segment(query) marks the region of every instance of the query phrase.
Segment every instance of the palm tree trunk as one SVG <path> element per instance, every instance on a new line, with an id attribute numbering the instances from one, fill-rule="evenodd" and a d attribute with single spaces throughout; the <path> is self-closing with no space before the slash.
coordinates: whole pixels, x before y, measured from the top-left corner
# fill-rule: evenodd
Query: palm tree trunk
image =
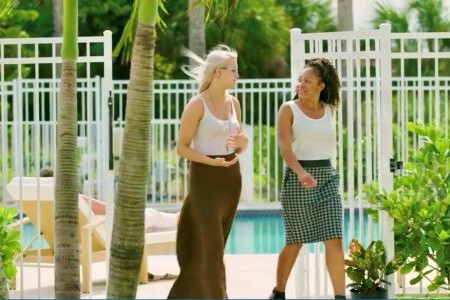
<path id="1" fill-rule="evenodd" d="M 53 36 L 58 37 L 62 36 L 62 25 L 63 19 L 62 14 L 63 10 L 62 5 L 63 1 L 61 0 L 52 0 L 53 18 Z"/>
<path id="2" fill-rule="evenodd" d="M 204 5 L 199 4 L 195 4 L 196 0 L 189 0 L 189 7 L 188 11 L 189 17 L 189 49 L 201 57 L 205 57 L 204 56 L 206 52 L 205 29 L 205 9 Z M 193 66 L 193 62 L 191 59 L 190 65 Z"/>
<path id="3" fill-rule="evenodd" d="M 352 31 L 354 26 L 353 23 L 353 3 L 352 5 L 353 0 L 338 0 L 337 6 L 338 18 L 337 31 Z M 343 118 L 343 122 L 346 123 L 347 121 L 347 105 L 348 105 L 346 101 L 342 101 L 341 105 L 341 109 Z M 341 66 L 341 76 L 342 78 L 346 77 L 348 72 L 346 63 L 344 62 Z M 347 45 L 345 40 L 345 44 L 342 45 L 342 51 L 346 51 L 346 49 L 351 47 L 351 45 Z M 346 91 L 343 91 L 342 99 L 347 99 Z"/>
<path id="4" fill-rule="evenodd" d="M 8 281 L 5 275 L 3 267 L 3 263 L 1 259 L 0 260 L 0 299 L 9 299 Z"/>
<path id="5" fill-rule="evenodd" d="M 157 0 L 141 0 L 139 8 L 139 19 L 133 48 L 126 111 L 126 118 L 119 172 L 118 188 L 115 203 L 113 228 L 111 242 L 111 251 L 107 298 L 135 298 L 139 271 L 143 254 L 144 240 L 144 216 L 146 193 L 146 184 L 148 179 L 149 165 L 150 133 L 150 125 L 152 114 L 152 96 L 153 66 L 155 43 L 155 24 L 158 8 Z"/>
<path id="6" fill-rule="evenodd" d="M 338 14 L 338 19 L 337 30 L 340 31 L 351 31 L 354 29 L 353 20 L 353 3 L 352 5 L 353 0 L 338 0 L 337 8 Z"/>
<path id="7" fill-rule="evenodd" d="M 63 0 L 52 0 L 53 20 L 53 36 L 56 37 L 60 37 L 62 36 L 63 10 Z M 56 48 L 56 56 L 60 56 L 61 49 L 61 45 L 57 43 Z M 60 78 L 61 74 L 61 70 L 58 68 L 56 71 L 55 78 Z"/>
<path id="8" fill-rule="evenodd" d="M 55 298 L 80 298 L 79 243 L 77 170 L 76 153 L 77 121 L 77 92 L 76 88 L 78 47 L 77 46 L 77 11 L 78 7 L 77 0 L 64 0 L 64 20 L 62 54 L 62 70 L 58 122 L 57 135 L 58 139 L 57 144 L 56 180 L 55 185 Z"/>

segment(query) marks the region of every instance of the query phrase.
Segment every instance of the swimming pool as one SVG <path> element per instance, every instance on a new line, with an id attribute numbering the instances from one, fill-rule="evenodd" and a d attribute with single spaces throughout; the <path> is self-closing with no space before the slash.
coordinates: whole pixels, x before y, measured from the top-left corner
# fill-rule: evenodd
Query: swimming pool
<path id="1" fill-rule="evenodd" d="M 282 213 L 280 209 L 275 209 L 271 210 L 239 210 L 236 215 L 225 249 L 225 253 L 230 254 L 271 254 L 279 253 L 285 242 L 285 237 Z M 23 247 L 27 246 L 32 249 L 43 249 L 48 248 L 48 244 L 43 239 L 37 238 L 37 231 L 31 223 L 23 225 L 24 234 L 22 236 L 22 243 Z M 360 232 L 359 212 L 355 209 L 354 214 L 355 229 L 350 237 L 359 239 L 362 233 L 363 244 L 367 244 L 369 237 L 366 233 L 369 228 L 369 218 L 367 214 L 363 214 L 362 232 Z M 347 208 L 344 212 L 344 251 L 349 243 L 349 231 L 350 223 L 349 211 Z M 378 231 L 374 229 L 372 239 L 378 239 Z M 310 251 L 313 251 L 314 245 L 310 244 Z"/>
<path id="2" fill-rule="evenodd" d="M 282 214 L 281 210 L 239 210 L 236 216 L 226 246 L 225 253 L 230 254 L 258 254 L 279 253 L 285 242 L 285 235 Z M 360 219 L 358 210 L 354 211 L 354 229 L 351 238 L 349 236 L 350 219 L 349 210 L 344 210 L 344 250 L 346 249 L 350 239 L 362 237 L 363 245 L 367 242 L 369 235 L 365 234 L 369 229 L 369 218 L 367 214 L 363 214 L 363 222 L 361 225 L 358 219 Z M 378 232 L 376 225 L 373 234 L 372 239 L 378 239 Z M 312 251 L 314 246 L 311 243 L 310 250 Z M 362 224 L 362 233 L 359 229 Z"/>

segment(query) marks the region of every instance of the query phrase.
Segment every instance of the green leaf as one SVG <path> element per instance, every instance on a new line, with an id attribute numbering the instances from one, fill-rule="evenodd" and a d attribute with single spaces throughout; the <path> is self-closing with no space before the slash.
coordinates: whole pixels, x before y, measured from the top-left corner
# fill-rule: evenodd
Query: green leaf
<path id="1" fill-rule="evenodd" d="M 438 234 L 438 237 L 439 241 L 443 242 L 449 238 L 450 236 L 448 232 L 443 230 Z"/>
<path id="2" fill-rule="evenodd" d="M 411 279 L 410 282 L 411 285 L 414 285 L 421 281 L 423 277 L 422 274 L 419 274 L 419 275 Z"/>
<path id="3" fill-rule="evenodd" d="M 405 275 L 409 273 L 414 269 L 415 265 L 413 262 L 409 262 L 411 263 L 408 263 L 404 265 L 400 268 L 400 273 L 403 275 Z"/>
<path id="4" fill-rule="evenodd" d="M 427 286 L 427 288 L 430 292 L 435 291 L 439 288 L 439 287 L 440 286 L 435 283 L 431 283 L 431 284 Z"/>

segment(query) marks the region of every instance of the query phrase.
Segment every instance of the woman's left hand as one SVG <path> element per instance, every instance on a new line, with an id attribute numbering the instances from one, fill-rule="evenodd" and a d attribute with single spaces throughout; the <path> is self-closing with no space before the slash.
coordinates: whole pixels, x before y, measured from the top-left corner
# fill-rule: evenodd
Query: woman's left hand
<path id="1" fill-rule="evenodd" d="M 240 152 L 244 150 L 247 146 L 248 142 L 248 139 L 243 132 L 239 129 L 240 130 L 236 133 L 230 134 L 227 138 L 227 144 L 229 148 L 231 148 L 235 149 L 236 152 Z"/>

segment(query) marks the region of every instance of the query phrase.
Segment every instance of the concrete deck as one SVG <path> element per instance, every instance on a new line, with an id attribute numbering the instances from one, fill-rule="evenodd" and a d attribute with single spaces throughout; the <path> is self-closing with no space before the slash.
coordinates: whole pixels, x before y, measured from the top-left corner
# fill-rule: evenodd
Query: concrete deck
<path id="1" fill-rule="evenodd" d="M 263 299 L 268 297 L 274 285 L 277 256 L 276 254 L 253 255 L 226 255 L 224 259 L 227 273 L 227 288 L 229 298 Z M 46 268 L 41 268 L 40 277 L 39 279 L 37 267 L 24 267 L 23 270 L 25 277 L 22 279 L 24 283 L 24 289 L 22 292 L 18 290 L 10 292 L 10 299 L 28 298 L 54 298 L 54 276 L 52 267 Z M 146 284 L 138 286 L 137 294 L 137 298 L 142 299 L 164 299 L 166 298 L 174 280 L 160 280 L 150 282 Z M 175 255 L 160 255 L 148 257 L 152 273 L 159 275 L 167 273 L 178 274 L 179 270 Z M 94 281 L 93 286 L 93 292 L 90 294 L 83 294 L 81 298 L 88 298 L 99 299 L 106 298 L 106 267 L 105 263 L 95 263 L 94 268 L 93 277 Z M 293 278 L 291 278 L 288 285 L 287 296 L 293 298 L 295 294 L 295 290 Z M 19 273 L 17 286 L 20 288 L 21 277 Z M 41 290 L 38 289 L 40 279 Z"/>
<path id="2" fill-rule="evenodd" d="M 253 254 L 241 255 L 226 255 L 224 259 L 227 275 L 227 291 L 230 299 L 266 299 L 274 286 L 278 254 Z M 45 299 L 54 298 L 54 270 L 52 266 L 45 267 L 42 264 L 40 273 L 37 267 L 33 266 L 24 267 L 18 270 L 17 284 L 18 290 L 10 291 L 10 299 Z M 166 299 L 174 280 L 159 280 L 138 286 L 136 299 Z M 93 290 L 91 294 L 82 294 L 83 299 L 106 299 L 106 263 L 93 263 Z M 175 255 L 149 256 L 148 261 L 152 273 L 163 276 L 165 273 L 178 274 L 179 269 Z M 286 293 L 287 298 L 296 298 L 295 282 L 296 278 L 295 266 L 288 282 Z M 420 293 L 419 286 L 410 286 L 408 282 L 415 274 L 411 274 L 406 279 L 408 295 Z M 326 272 L 322 256 L 316 261 L 311 254 L 310 261 L 310 266 L 317 265 L 320 270 Z M 330 295 L 323 295 L 309 298 L 332 299 L 330 284 L 328 287 Z M 316 288 L 314 278 L 310 278 L 310 284 L 307 288 L 312 292 Z M 20 291 L 20 286 L 23 281 L 24 290 Z M 397 289 L 397 294 L 403 293 L 402 289 Z M 26 276 L 20 277 L 21 271 Z"/>

